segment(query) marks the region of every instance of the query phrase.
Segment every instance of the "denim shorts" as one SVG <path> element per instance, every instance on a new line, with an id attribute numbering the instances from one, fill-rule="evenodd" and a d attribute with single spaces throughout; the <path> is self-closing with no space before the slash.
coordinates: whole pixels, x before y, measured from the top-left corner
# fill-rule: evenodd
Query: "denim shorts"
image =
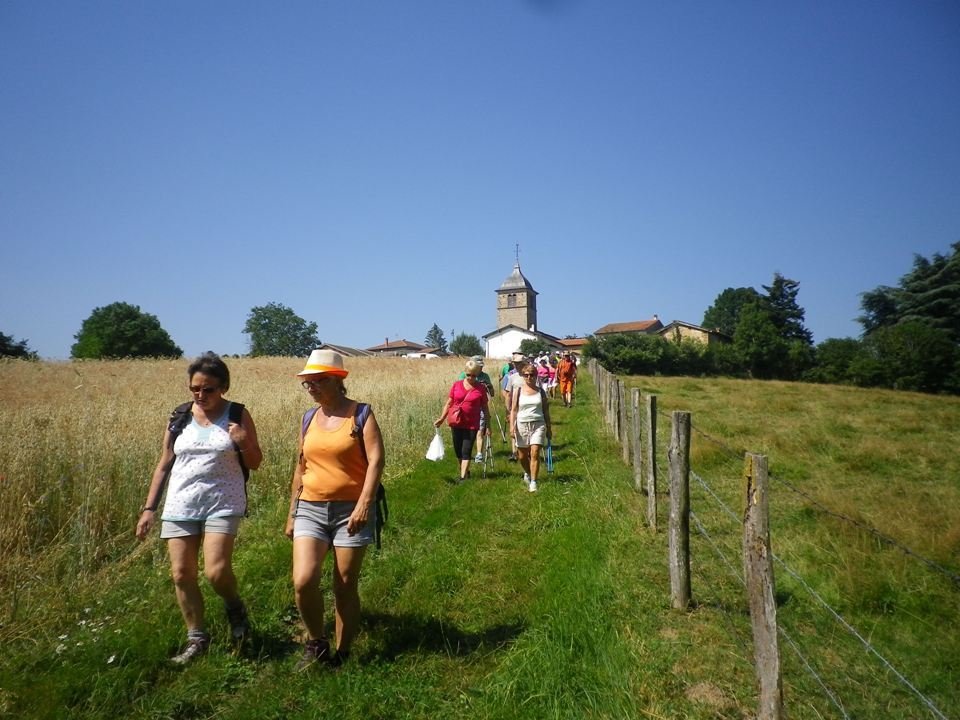
<path id="1" fill-rule="evenodd" d="M 208 518 L 204 520 L 177 520 L 173 521 L 167 520 L 162 521 L 160 537 L 166 539 L 201 535 L 205 533 L 216 533 L 236 536 L 243 516 L 223 516 Z"/>
<path id="2" fill-rule="evenodd" d="M 312 537 L 335 547 L 363 547 L 374 543 L 377 512 L 376 504 L 371 504 L 366 525 L 352 535 L 347 532 L 348 521 L 356 505 L 356 501 L 312 501 L 298 500 L 294 517 L 294 537 Z"/>

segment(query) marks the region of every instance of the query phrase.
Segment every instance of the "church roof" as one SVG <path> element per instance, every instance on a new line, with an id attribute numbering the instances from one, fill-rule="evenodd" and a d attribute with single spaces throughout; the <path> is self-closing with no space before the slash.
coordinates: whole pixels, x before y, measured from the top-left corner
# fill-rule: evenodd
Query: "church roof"
<path id="1" fill-rule="evenodd" d="M 497 292 L 499 293 L 517 290 L 526 290 L 538 294 L 527 279 L 521 272 L 518 260 L 514 265 L 512 273 L 506 278 L 500 287 Z"/>

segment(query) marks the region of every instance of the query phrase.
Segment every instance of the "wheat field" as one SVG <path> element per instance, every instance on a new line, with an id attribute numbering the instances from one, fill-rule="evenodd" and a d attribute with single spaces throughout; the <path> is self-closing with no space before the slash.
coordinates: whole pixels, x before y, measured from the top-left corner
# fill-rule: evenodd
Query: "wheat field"
<path id="1" fill-rule="evenodd" d="M 87 582 L 102 582 L 109 569 L 140 551 L 132 531 L 160 450 L 169 411 L 189 398 L 186 369 L 190 359 L 63 362 L 0 361 L 0 532 L 0 610 L 6 624 L 15 619 L 30 625 L 29 614 L 48 604 L 52 587 L 66 593 Z M 421 457 L 433 433 L 432 421 L 438 414 L 450 383 L 462 367 L 459 359 L 422 361 L 396 358 L 347 358 L 347 391 L 352 398 L 371 403 L 383 433 L 387 454 L 385 484 L 409 471 Z M 226 397 L 246 404 L 254 419 L 265 458 L 260 470 L 252 475 L 248 489 L 252 514 L 261 505 L 286 501 L 295 455 L 300 416 L 312 402 L 294 375 L 304 366 L 301 358 L 226 358 L 231 374 L 231 388 Z"/>

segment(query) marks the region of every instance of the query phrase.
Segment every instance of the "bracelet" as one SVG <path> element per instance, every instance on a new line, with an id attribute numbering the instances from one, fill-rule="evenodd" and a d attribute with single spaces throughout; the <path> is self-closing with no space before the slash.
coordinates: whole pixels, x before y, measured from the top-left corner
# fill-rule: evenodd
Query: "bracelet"
<path id="1" fill-rule="evenodd" d="M 156 511 L 156 506 L 152 507 L 144 505 L 139 510 L 140 515 L 144 512 L 149 511 L 155 513 Z"/>

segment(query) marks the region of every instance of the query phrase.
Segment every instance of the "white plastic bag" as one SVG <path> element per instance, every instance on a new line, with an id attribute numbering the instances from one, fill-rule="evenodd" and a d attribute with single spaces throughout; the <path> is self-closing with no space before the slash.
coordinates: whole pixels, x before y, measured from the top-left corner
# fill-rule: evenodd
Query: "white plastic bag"
<path id="1" fill-rule="evenodd" d="M 438 427 L 426 453 L 426 459 L 433 461 L 441 461 L 444 457 L 444 444 Z"/>

